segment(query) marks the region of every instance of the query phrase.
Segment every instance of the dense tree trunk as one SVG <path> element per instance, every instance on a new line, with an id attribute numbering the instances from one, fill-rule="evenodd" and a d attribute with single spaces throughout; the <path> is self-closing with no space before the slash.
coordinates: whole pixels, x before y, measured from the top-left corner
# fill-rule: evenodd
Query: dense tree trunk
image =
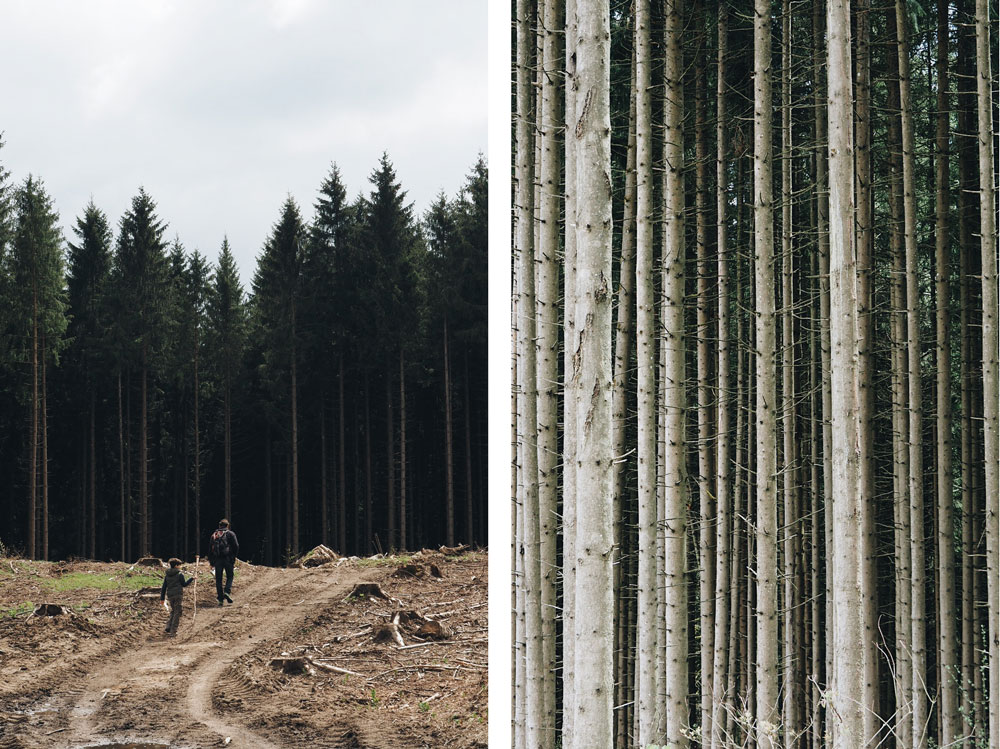
<path id="1" fill-rule="evenodd" d="M 715 533 L 713 525 L 716 517 L 712 440 L 713 402 L 710 341 L 712 276 L 709 260 L 709 230 L 710 222 L 708 132 L 707 110 L 706 35 L 704 0 L 694 0 L 693 19 L 696 26 L 694 119 L 695 137 L 695 230 L 697 274 L 696 315 L 696 373 L 698 468 L 699 528 L 700 658 L 701 703 L 700 722 L 703 735 L 711 737 L 713 671 L 714 661 L 709 643 L 715 628 Z"/>
<path id="2" fill-rule="evenodd" d="M 994 142 L 989 7 L 987 0 L 976 0 L 976 26 L 980 215 L 980 231 L 982 259 L 982 329 L 984 448 L 986 508 L 986 558 L 989 623 L 989 749 L 1000 747 L 1000 612 L 1000 488 L 1000 448 L 998 444 L 998 408 L 998 379 L 1000 372 L 998 357 L 998 294 L 996 204 L 993 141 Z"/>
<path id="3" fill-rule="evenodd" d="M 573 303 L 577 327 L 571 391 L 576 409 L 575 463 L 577 495 L 588 499 L 576 502 L 576 541 L 572 556 L 576 569 L 575 610 L 587 613 L 574 619 L 575 688 L 573 729 L 575 747 L 612 745 L 613 737 L 613 573 L 612 566 L 613 520 L 610 513 L 612 498 L 612 460 L 610 440 L 611 373 L 611 236 L 610 111 L 609 89 L 610 59 L 609 9 L 607 0 L 577 6 L 576 84 L 578 92 L 573 133 L 577 155 L 576 167 L 577 265 L 575 295 L 566 304 Z"/>
<path id="4" fill-rule="evenodd" d="M 899 64 L 899 89 L 902 143 L 903 230 L 906 266 L 906 315 L 909 430 L 909 455 L 910 551 L 912 679 L 911 693 L 914 749 L 925 746 L 929 729 L 927 696 L 925 684 L 927 667 L 925 636 L 925 564 L 923 484 L 922 394 L 920 364 L 918 262 L 917 258 L 914 133 L 910 84 L 909 46 L 907 38 L 905 6 L 903 0 L 896 0 L 897 47 Z"/>
<path id="5" fill-rule="evenodd" d="M 577 153 L 575 133 L 569 130 L 577 118 L 576 46 L 578 29 L 577 0 L 566 0 L 564 120 L 567 124 L 564 146 L 565 198 L 564 259 L 563 369 L 564 373 L 563 426 L 562 558 L 563 563 L 562 668 L 562 745 L 568 749 L 576 745 L 575 721 L 576 709 L 575 633 L 576 621 L 576 567 L 564 560 L 575 560 L 576 536 L 576 475 L 575 464 L 571 457 L 575 455 L 577 442 L 576 397 L 572 376 L 573 358 L 578 340 L 575 315 L 571 302 L 575 300 L 577 256 Z"/>
<path id="6" fill-rule="evenodd" d="M 955 604 L 955 567 L 952 480 L 951 397 L 950 377 L 951 367 L 951 352 L 949 335 L 950 273 L 950 245 L 948 233 L 949 177 L 948 21 L 948 0 L 938 0 L 937 77 L 937 110 L 935 164 L 936 178 L 935 279 L 936 295 L 936 390 L 937 410 L 936 419 L 937 483 L 937 617 L 939 632 L 937 663 L 941 674 L 939 714 L 942 727 L 939 744 L 946 747 L 957 741 L 962 732 L 960 724 L 958 682 L 958 651 L 956 639 Z"/>
<path id="7" fill-rule="evenodd" d="M 47 398 L 47 360 L 48 354 L 46 342 L 46 336 L 43 331 L 41 346 L 41 360 L 40 364 L 41 374 L 40 412 L 41 424 L 41 462 L 42 484 L 42 559 L 49 560 L 49 484 L 48 461 L 48 421 Z"/>
<path id="8" fill-rule="evenodd" d="M 39 399 L 38 302 L 38 296 L 37 289 L 33 286 L 32 298 L 33 302 L 32 331 L 32 389 L 31 412 L 31 428 L 29 442 L 29 473 L 28 490 L 29 494 L 28 511 L 29 519 L 28 542 L 28 555 L 30 559 L 36 559 L 37 525 L 37 510 L 38 442 L 39 426 L 38 421 Z"/>
<path id="9" fill-rule="evenodd" d="M 346 438 L 344 384 L 345 380 L 343 354 L 338 357 L 338 418 L 339 422 L 338 441 L 339 464 L 338 477 L 339 484 L 337 509 L 338 515 L 338 548 L 342 554 L 347 554 L 347 526 L 346 507 L 347 503 L 346 480 L 347 471 L 346 460 Z M 356 516 L 357 508 L 356 502 L 351 502 Z M 354 542 L 357 543 L 357 534 L 354 534 Z"/>
<path id="10" fill-rule="evenodd" d="M 637 744 L 642 747 L 660 740 L 655 732 L 659 710 L 655 663 L 657 614 L 656 545 L 657 506 L 656 495 L 657 446 L 656 441 L 656 331 L 653 262 L 652 149 L 650 22 L 649 0 L 638 0 L 636 7 L 636 286 L 637 403 L 638 527 L 636 664 Z"/>
<path id="11" fill-rule="evenodd" d="M 407 485 L 407 445 L 406 441 L 407 423 L 406 396 L 406 383 L 403 352 L 401 347 L 399 355 L 400 395 L 400 472 L 399 517 L 399 549 L 404 551 L 407 547 L 406 499 Z"/>
<path id="12" fill-rule="evenodd" d="M 443 334 L 444 364 L 445 428 L 445 485 L 446 489 L 445 502 L 445 529 L 446 543 L 454 546 L 454 457 L 453 416 L 451 392 L 451 367 L 450 346 L 447 316 L 444 321 Z"/>
<path id="13" fill-rule="evenodd" d="M 757 422 L 756 481 L 756 515 L 756 553 L 755 577 L 756 581 L 756 697 L 755 734 L 758 749 L 777 747 L 781 716 L 778 686 L 778 659 L 777 540 L 778 532 L 776 490 L 777 456 L 776 411 L 776 330 L 772 187 L 772 126 L 770 1 L 756 0 L 754 22 L 754 256 L 756 275 L 756 376 L 757 384 L 755 414 Z"/>
<path id="14" fill-rule="evenodd" d="M 857 277 L 857 345 L 858 417 L 860 528 L 862 550 L 861 589 L 865 634 L 862 646 L 864 650 L 863 734 L 865 745 L 874 747 L 880 728 L 878 646 L 879 640 L 878 615 L 879 611 L 875 514 L 875 420 L 873 292 L 872 283 L 874 268 L 874 241 L 871 139 L 871 0 L 859 0 L 856 5 L 857 52 L 855 68 L 856 93 L 855 114 L 856 242 Z"/>
<path id="15" fill-rule="evenodd" d="M 725 97 L 726 93 L 725 77 L 728 24 L 728 11 L 725 3 L 720 1 L 718 10 L 717 89 L 716 209 L 718 297 L 717 306 L 717 389 L 715 475 L 717 505 L 716 536 L 715 623 L 713 657 L 712 709 L 710 743 L 711 749 L 722 749 L 728 733 L 726 726 L 732 692 L 729 688 L 730 622 L 730 565 L 732 541 L 732 485 L 730 459 L 731 446 L 730 385 L 730 311 L 729 250 L 727 244 L 727 206 Z"/>
<path id="16" fill-rule="evenodd" d="M 827 3 L 830 196 L 831 384 L 833 397 L 832 424 L 834 523 L 835 538 L 830 561 L 833 573 L 833 627 L 834 669 L 832 676 L 832 703 L 828 721 L 835 749 L 847 749 L 864 745 L 864 713 L 869 707 L 868 700 L 856 698 L 865 693 L 864 611 L 862 589 L 864 558 L 861 521 L 863 498 L 859 492 L 858 413 L 859 386 L 856 369 L 857 341 L 857 271 L 854 247 L 854 149 L 851 75 L 850 0 L 831 0 Z"/>

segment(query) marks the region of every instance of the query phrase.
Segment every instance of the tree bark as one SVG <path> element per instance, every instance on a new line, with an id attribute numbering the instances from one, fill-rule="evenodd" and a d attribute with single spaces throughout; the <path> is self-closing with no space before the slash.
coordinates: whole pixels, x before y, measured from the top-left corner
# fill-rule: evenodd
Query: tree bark
<path id="1" fill-rule="evenodd" d="M 725 57 L 727 48 L 728 14 L 726 3 L 720 0 L 718 11 L 717 77 L 716 229 L 718 290 L 717 313 L 717 388 L 715 478 L 717 505 L 716 534 L 715 623 L 714 634 L 711 733 L 711 749 L 723 749 L 727 735 L 726 724 L 731 704 L 729 686 L 730 623 L 730 573 L 732 537 L 731 419 L 730 366 L 730 302 L 729 251 L 727 245 L 727 194 L 726 161 L 727 147 L 725 118 L 726 110 Z"/>
<path id="2" fill-rule="evenodd" d="M 920 363 L 919 316 L 919 292 L 916 227 L 914 132 L 910 86 L 909 46 L 907 39 L 905 2 L 896 0 L 897 49 L 899 64 L 899 86 L 902 144 L 903 230 L 906 265 L 906 308 L 909 433 L 909 476 L 908 487 L 910 507 L 911 586 L 912 710 L 913 732 L 912 746 L 916 749 L 925 746 L 928 734 L 928 702 L 926 693 L 927 663 L 925 639 L 925 556 L 923 512 L 922 395 Z"/>
<path id="3" fill-rule="evenodd" d="M 951 351 L 949 335 L 949 307 L 950 303 L 949 266 L 950 244 L 948 235 L 949 181 L 949 160 L 948 35 L 948 0 L 938 0 L 937 53 L 937 106 L 935 168 L 936 173 L 935 228 L 936 343 L 937 376 L 936 381 L 937 411 L 936 417 L 937 485 L 937 549 L 938 557 L 937 616 L 939 631 L 938 653 L 940 702 L 938 709 L 942 727 L 939 744 L 946 747 L 957 741 L 962 732 L 959 710 L 958 677 L 958 649 L 956 639 L 954 522 L 953 518 L 951 414 Z"/>
<path id="4" fill-rule="evenodd" d="M 756 275 L 756 418 L 757 422 L 756 459 L 756 618 L 756 698 L 755 731 L 758 749 L 772 749 L 778 746 L 778 731 L 781 718 L 778 685 L 777 517 L 776 490 L 777 457 L 776 410 L 776 330 L 772 187 L 772 125 L 770 0 L 755 0 L 754 38 L 754 256 Z"/>
<path id="5" fill-rule="evenodd" d="M 656 561 L 657 490 L 656 377 L 656 331 L 653 262 L 652 148 L 650 21 L 649 0 L 638 0 L 636 5 L 636 327 L 637 363 L 637 490 L 638 525 L 636 666 L 637 744 L 643 746 L 657 742 L 658 705 L 655 660 L 656 656 L 657 596 Z"/>
<path id="6" fill-rule="evenodd" d="M 986 507 L 987 584 L 989 623 L 989 749 L 1000 747 L 1000 622 L 1000 471 L 1000 448 L 998 444 L 998 408 L 998 378 L 1000 374 L 998 359 L 998 295 L 996 206 L 993 141 L 993 116 L 989 7 L 987 0 L 976 0 L 976 29 L 980 196 L 980 231 L 982 259 L 982 293 L 983 315 L 982 328 L 984 448 Z"/>
<path id="7" fill-rule="evenodd" d="M 539 143 L 539 202 L 537 206 L 539 240 L 534 257 L 536 333 L 534 343 L 536 347 L 535 368 L 537 402 L 535 432 L 539 541 L 538 549 L 539 581 L 539 615 L 541 646 L 540 656 L 542 711 L 538 747 L 555 747 L 556 657 L 556 571 L 557 549 L 556 532 L 559 452 L 557 426 L 558 422 L 558 369 L 559 346 L 558 315 L 558 253 L 561 156 L 559 151 L 558 134 L 564 124 L 558 108 L 561 59 L 559 44 L 564 26 L 561 0 L 542 0 L 537 33 L 541 58 L 538 64 L 541 102 L 537 120 L 537 139 Z"/>
<path id="8" fill-rule="evenodd" d="M 827 55 L 830 186 L 830 252 L 832 435 L 834 542 L 832 555 L 834 668 L 829 722 L 835 749 L 847 749 L 864 745 L 864 714 L 868 707 L 866 699 L 858 700 L 865 690 L 865 616 L 862 593 L 863 543 L 861 521 L 863 499 L 859 490 L 858 381 L 855 362 L 857 349 L 857 271 L 854 247 L 854 151 L 851 74 L 850 0 L 830 0 L 827 4 L 828 51 Z"/>
<path id="9" fill-rule="evenodd" d="M 586 617 L 575 617 L 575 665 L 574 746 L 611 746 L 613 739 L 613 581 L 612 558 L 613 536 L 610 427 L 611 385 L 611 257 L 610 90 L 610 14 L 607 0 L 577 6 L 576 82 L 579 91 L 572 135 L 576 148 L 577 267 L 574 312 L 579 329 L 572 374 L 576 411 L 575 469 L 578 495 L 588 499 L 576 505 L 576 544 L 571 558 L 576 566 L 576 610 L 588 613 Z"/>

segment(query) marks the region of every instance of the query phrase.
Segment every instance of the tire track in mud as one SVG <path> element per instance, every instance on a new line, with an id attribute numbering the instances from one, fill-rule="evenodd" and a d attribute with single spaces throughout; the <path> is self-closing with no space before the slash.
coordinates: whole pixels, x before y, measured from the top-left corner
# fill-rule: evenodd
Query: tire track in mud
<path id="1" fill-rule="evenodd" d="M 274 749 L 278 746 L 242 723 L 238 714 L 221 715 L 212 704 L 221 685 L 236 681 L 226 674 L 236 659 L 254 650 L 272 648 L 280 637 L 297 629 L 313 613 L 345 597 L 353 585 L 369 576 L 353 569 L 317 570 L 270 569 L 258 576 L 250 590 L 236 590 L 236 606 L 200 608 L 196 621 L 191 622 L 192 611 L 186 606 L 177 638 L 155 635 L 138 648 L 115 655 L 90 674 L 85 683 L 71 688 L 72 694 L 61 695 L 69 706 L 65 737 L 71 747 L 108 738 L 163 742 L 185 746 L 214 744 L 230 737 L 232 746 Z"/>

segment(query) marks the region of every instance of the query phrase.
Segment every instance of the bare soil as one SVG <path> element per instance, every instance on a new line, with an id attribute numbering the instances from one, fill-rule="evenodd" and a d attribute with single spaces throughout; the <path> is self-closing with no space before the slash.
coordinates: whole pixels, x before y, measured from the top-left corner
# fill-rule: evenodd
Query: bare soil
<path id="1" fill-rule="evenodd" d="M 155 568 L 81 561 L 54 564 L 0 558 L 0 749 L 106 746 L 154 746 L 174 749 L 223 746 L 268 749 L 274 747 L 449 747 L 468 749 L 487 746 L 487 555 L 479 552 L 452 556 L 426 551 L 404 557 L 351 560 L 314 568 L 282 569 L 238 563 L 232 603 L 219 608 L 207 563 L 198 566 L 197 612 L 194 616 L 194 585 L 185 590 L 183 617 L 176 637 L 163 633 L 167 618 L 157 588 L 101 590 L 89 587 L 52 590 L 53 579 L 86 573 L 121 582 L 136 574 L 160 574 Z M 24 607 L 26 601 L 59 604 L 71 611 L 57 616 L 34 616 Z M 385 597 L 352 594 L 356 584 L 376 583 Z M 430 574 L 431 563 L 440 571 L 440 579 Z"/>

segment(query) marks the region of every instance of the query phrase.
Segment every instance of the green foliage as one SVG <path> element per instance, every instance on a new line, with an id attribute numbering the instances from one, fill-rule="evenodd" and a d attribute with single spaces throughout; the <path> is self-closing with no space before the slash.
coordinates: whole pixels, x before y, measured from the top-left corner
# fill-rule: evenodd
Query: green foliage
<path id="1" fill-rule="evenodd" d="M 145 365 L 159 353 L 164 343 L 167 317 L 169 313 L 169 287 L 168 264 L 163 237 L 166 226 L 156 215 L 156 204 L 141 187 L 139 192 L 132 200 L 130 208 L 121 219 L 113 267 L 113 287 L 116 300 L 115 313 L 123 353 L 128 361 Z"/>
<path id="2" fill-rule="evenodd" d="M 8 332 L 16 361 L 31 362 L 34 349 L 44 336 L 46 349 L 39 354 L 47 354 L 56 361 L 67 325 L 65 292 L 63 284 L 64 270 L 61 250 L 62 238 L 58 225 L 58 215 L 41 181 L 29 175 L 14 196 L 16 215 L 10 252 L 6 257 L 6 274 L 11 282 Z"/>

